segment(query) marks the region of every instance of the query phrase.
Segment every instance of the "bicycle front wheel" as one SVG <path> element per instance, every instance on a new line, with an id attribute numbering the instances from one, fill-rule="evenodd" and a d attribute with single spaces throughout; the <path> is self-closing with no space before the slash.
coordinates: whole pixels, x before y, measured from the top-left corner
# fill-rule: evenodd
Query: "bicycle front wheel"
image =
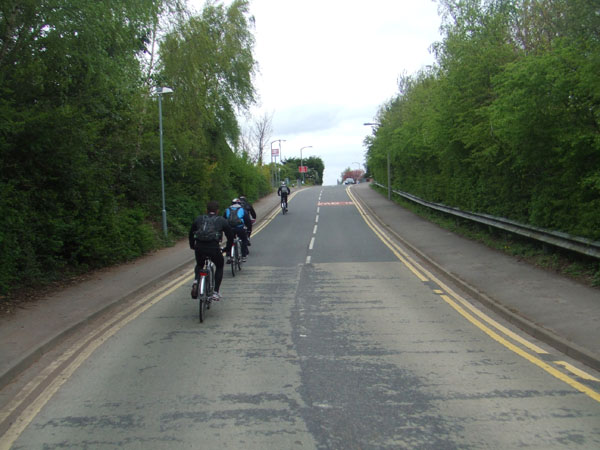
<path id="1" fill-rule="evenodd" d="M 238 241 L 237 246 L 237 259 L 236 259 L 238 271 L 241 271 L 242 267 L 242 259 L 241 241 Z"/>

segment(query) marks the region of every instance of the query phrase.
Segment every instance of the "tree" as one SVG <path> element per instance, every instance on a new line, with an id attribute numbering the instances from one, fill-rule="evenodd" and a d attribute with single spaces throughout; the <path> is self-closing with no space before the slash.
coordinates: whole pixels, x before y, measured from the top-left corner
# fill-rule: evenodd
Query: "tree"
<path id="1" fill-rule="evenodd" d="M 398 95 L 380 108 L 376 121 L 379 125 L 365 141 L 368 167 L 377 180 L 385 180 L 388 156 L 391 164 L 392 186 L 427 199 L 469 210 L 502 216 L 539 226 L 597 239 L 600 232 L 596 224 L 600 222 L 600 121 L 596 112 L 599 108 L 600 20 L 595 2 L 559 0 L 439 0 L 443 16 L 444 41 L 434 45 L 438 64 L 433 69 L 400 78 Z"/>
<path id="2" fill-rule="evenodd" d="M 348 166 L 341 174 L 342 183 L 345 179 L 351 178 L 355 181 L 357 181 L 361 179 L 365 172 L 361 169 L 352 169 Z"/>
<path id="3" fill-rule="evenodd" d="M 226 202 L 243 191 L 252 200 L 270 190 L 268 178 L 241 152 L 235 152 L 240 133 L 236 113 L 247 109 L 254 101 L 253 21 L 246 1 L 234 1 L 226 8 L 211 1 L 197 17 L 180 8 L 183 0 L 114 1 L 100 2 L 93 0 L 5 0 L 0 7 L 0 206 L 0 295 L 19 285 L 62 276 L 63 271 L 79 271 L 133 258 L 160 244 L 160 178 L 157 100 L 149 95 L 149 85 L 172 86 L 174 94 L 163 98 L 166 191 L 170 236 L 181 236 L 209 198 Z M 142 57 L 159 35 L 159 61 Z M 170 12 L 177 12 L 170 26 L 156 26 L 172 17 Z"/>
<path id="4" fill-rule="evenodd" d="M 252 141 L 256 150 L 256 160 L 258 165 L 261 166 L 264 164 L 264 154 L 266 149 L 271 150 L 266 146 L 268 146 L 273 130 L 272 124 L 273 114 L 269 114 L 265 112 L 262 116 L 256 119 L 253 124 L 251 132 Z"/>
<path id="5" fill-rule="evenodd" d="M 143 50 L 149 30 L 162 1 L 133 2 L 122 0 L 110 2 L 54 0 L 32 1 L 6 0 L 0 8 L 0 87 L 3 123 L 0 141 L 0 251 L 3 255 L 0 270 L 0 292 L 19 281 L 39 277 L 40 273 L 59 270 L 67 264 L 80 265 L 101 264 L 121 258 L 130 251 L 125 248 L 135 242 L 147 250 L 147 239 L 131 239 L 127 231 L 117 229 L 127 215 L 120 207 L 118 198 L 122 150 L 131 140 L 138 102 L 140 73 L 138 57 Z"/>

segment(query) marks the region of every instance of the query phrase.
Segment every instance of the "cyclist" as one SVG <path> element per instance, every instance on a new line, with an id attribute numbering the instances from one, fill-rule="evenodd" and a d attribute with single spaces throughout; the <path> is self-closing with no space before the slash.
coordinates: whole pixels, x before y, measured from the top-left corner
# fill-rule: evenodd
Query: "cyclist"
<path id="1" fill-rule="evenodd" d="M 227 220 L 218 215 L 218 204 L 215 200 L 207 203 L 207 214 L 198 216 L 194 221 L 189 232 L 189 244 L 191 249 L 195 250 L 195 257 L 196 261 L 195 272 L 195 279 L 191 291 L 192 298 L 197 298 L 198 294 L 198 284 L 199 272 L 203 265 L 205 258 L 209 258 L 216 266 L 215 277 L 215 288 L 211 299 L 217 301 L 221 299 L 219 292 L 220 286 L 223 278 L 224 260 L 220 244 L 224 232 L 228 241 L 233 240 L 233 231 Z"/>
<path id="2" fill-rule="evenodd" d="M 285 181 L 281 181 L 281 185 L 278 189 L 277 193 L 281 198 L 281 202 L 285 204 L 285 209 L 287 212 L 287 205 L 288 207 L 287 198 L 290 193 L 290 188 L 286 185 Z"/>
<path id="3" fill-rule="evenodd" d="M 246 230 L 247 227 L 251 226 L 251 221 L 248 212 L 243 208 L 239 198 L 232 199 L 232 203 L 225 211 L 224 216 L 228 221 L 233 231 L 233 234 L 238 236 L 242 242 L 242 261 L 245 262 L 246 258 L 249 254 L 248 245 L 248 240 Z M 231 248 L 233 244 L 233 236 L 228 240 L 226 250 L 229 256 L 231 253 Z M 226 263 L 231 263 L 230 257 Z"/>
<path id="4" fill-rule="evenodd" d="M 250 238 L 252 231 L 253 224 L 256 219 L 257 216 L 255 211 L 252 205 L 247 199 L 245 195 L 240 195 L 239 198 L 242 206 L 248 213 L 250 217 L 250 227 L 247 228 L 247 233 L 248 243 L 249 247 L 251 245 L 250 240 Z"/>

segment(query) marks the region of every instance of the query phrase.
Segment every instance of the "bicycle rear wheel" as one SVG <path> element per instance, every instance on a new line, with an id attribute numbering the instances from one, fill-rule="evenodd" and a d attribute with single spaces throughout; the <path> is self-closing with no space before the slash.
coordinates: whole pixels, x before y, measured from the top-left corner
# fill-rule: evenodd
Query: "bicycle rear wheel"
<path id="1" fill-rule="evenodd" d="M 206 316 L 206 311 L 208 303 L 208 295 L 206 281 L 206 276 L 201 276 L 199 282 L 199 293 L 198 297 L 199 301 L 199 322 L 202 324 Z"/>
<path id="2" fill-rule="evenodd" d="M 235 277 L 238 267 L 238 255 L 239 257 L 238 251 L 237 238 L 236 241 L 235 239 L 231 248 L 231 266 L 232 276 Z"/>

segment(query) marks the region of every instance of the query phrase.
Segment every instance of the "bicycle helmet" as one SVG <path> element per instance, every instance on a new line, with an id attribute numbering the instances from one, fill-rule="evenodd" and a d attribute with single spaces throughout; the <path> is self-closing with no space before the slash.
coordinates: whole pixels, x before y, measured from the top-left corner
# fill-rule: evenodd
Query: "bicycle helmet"
<path id="1" fill-rule="evenodd" d="M 239 198 L 235 198 L 232 200 L 232 204 L 241 204 L 241 202 Z"/>

